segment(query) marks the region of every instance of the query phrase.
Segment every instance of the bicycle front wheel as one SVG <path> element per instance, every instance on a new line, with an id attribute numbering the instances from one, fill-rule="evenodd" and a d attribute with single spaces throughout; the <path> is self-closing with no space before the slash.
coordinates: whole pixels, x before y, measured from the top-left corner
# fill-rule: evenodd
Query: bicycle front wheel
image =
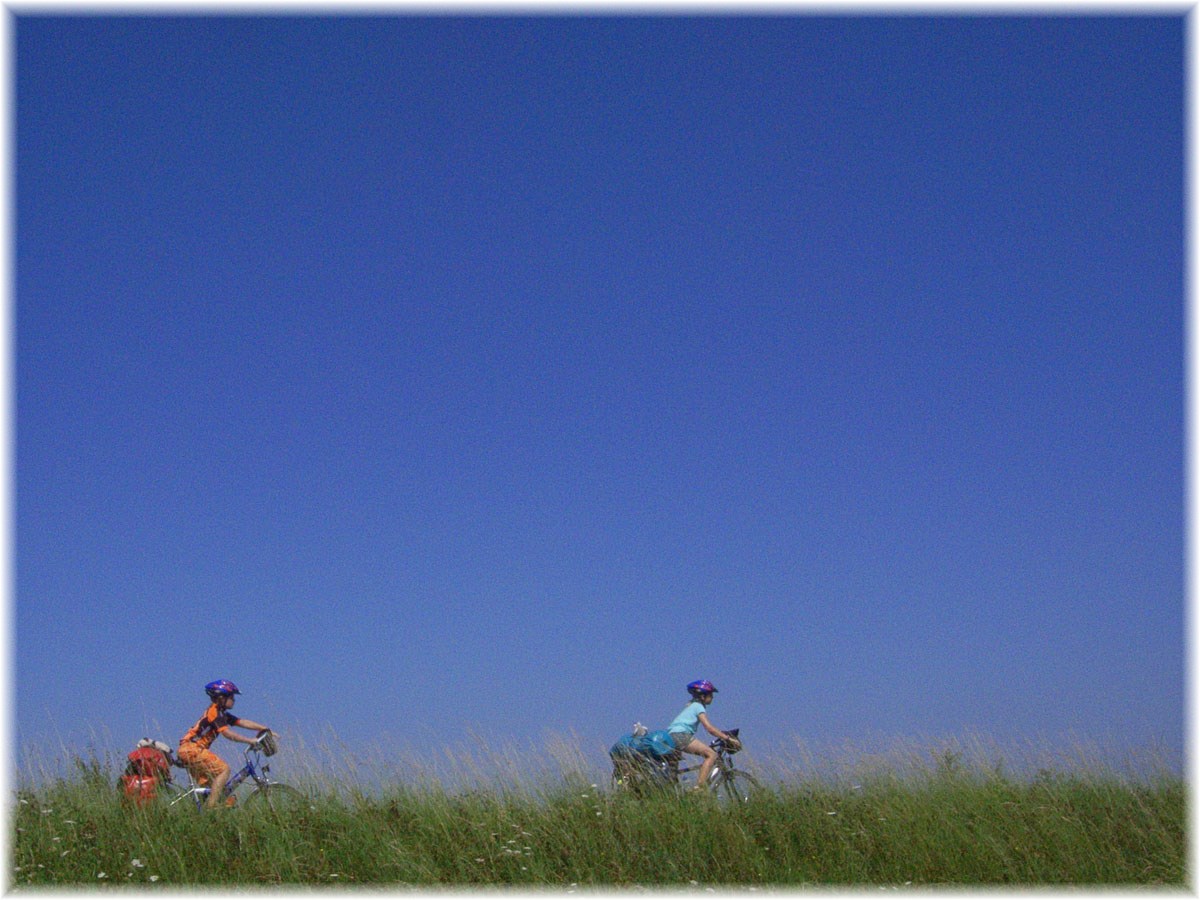
<path id="1" fill-rule="evenodd" d="M 756 778 L 744 771 L 715 768 L 709 780 L 710 789 L 716 793 L 720 798 L 736 803 L 749 803 L 756 795 L 763 793 L 763 788 Z"/>
<path id="2" fill-rule="evenodd" d="M 278 783 L 262 784 L 247 798 L 246 805 L 255 808 L 268 808 L 275 812 L 287 815 L 310 811 L 313 807 L 311 800 L 302 792 L 288 785 Z"/>

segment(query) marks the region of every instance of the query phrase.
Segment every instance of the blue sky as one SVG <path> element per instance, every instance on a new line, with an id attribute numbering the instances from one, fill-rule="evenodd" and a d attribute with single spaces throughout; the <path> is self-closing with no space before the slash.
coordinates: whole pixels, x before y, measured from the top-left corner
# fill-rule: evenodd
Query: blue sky
<path id="1" fill-rule="evenodd" d="M 473 732 L 500 743 L 569 731 L 596 757 L 636 719 L 662 727 L 684 703 L 684 683 L 705 676 L 721 688 L 711 718 L 764 745 L 978 734 L 1048 743 L 1077 738 L 1181 751 L 1184 738 L 1184 17 L 1180 16 L 914 16 L 86 16 L 29 13 L 14 18 L 14 657 L 17 745 L 84 744 L 99 730 L 119 749 L 149 731 L 174 741 L 204 708 L 203 683 L 222 676 L 242 685 L 241 713 L 314 740 L 330 732 L 349 744 L 395 734 L 451 743 Z"/>

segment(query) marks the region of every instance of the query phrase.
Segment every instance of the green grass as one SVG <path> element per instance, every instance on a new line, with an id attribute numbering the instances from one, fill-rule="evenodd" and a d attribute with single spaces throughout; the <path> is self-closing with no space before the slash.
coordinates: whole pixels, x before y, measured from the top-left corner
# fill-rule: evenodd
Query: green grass
<path id="1" fill-rule="evenodd" d="M 871 886 L 938 885 L 1152 885 L 1187 886 L 1184 782 L 1174 775 L 1127 778 L 1103 771 L 1046 771 L 1024 778 L 960 766 L 952 755 L 901 772 L 878 768 L 855 779 L 788 776 L 750 805 L 732 808 L 703 797 L 635 799 L 612 794 L 566 766 L 562 772 L 521 784 L 496 783 L 490 776 L 452 790 L 433 778 L 371 787 L 314 782 L 315 807 L 288 823 L 247 807 L 201 815 L 193 808 L 131 810 L 117 801 L 110 768 L 93 760 L 76 762 L 73 771 L 18 790 L 11 818 L 11 886 L 154 885 L 170 887 L 304 885 L 587 887 L 769 885 Z"/>

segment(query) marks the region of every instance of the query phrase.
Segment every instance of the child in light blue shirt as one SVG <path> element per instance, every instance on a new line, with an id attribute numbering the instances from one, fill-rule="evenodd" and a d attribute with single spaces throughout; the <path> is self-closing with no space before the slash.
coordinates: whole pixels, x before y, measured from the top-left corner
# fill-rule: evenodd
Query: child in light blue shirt
<path id="1" fill-rule="evenodd" d="M 706 706 L 698 700 L 694 700 L 686 706 L 682 712 L 674 719 L 668 727 L 668 732 L 674 734 L 685 734 L 693 737 L 698 729 L 700 718 L 705 712 Z"/>
<path id="2" fill-rule="evenodd" d="M 709 733 L 734 747 L 740 746 L 737 739 L 712 725 L 707 716 L 706 709 L 711 703 L 717 690 L 709 680 L 701 680 L 690 683 L 687 688 L 693 699 L 670 724 L 667 730 L 677 750 L 702 757 L 702 762 L 698 777 L 698 788 L 705 786 L 712 768 L 718 757 L 713 749 L 695 737 L 700 725 Z"/>

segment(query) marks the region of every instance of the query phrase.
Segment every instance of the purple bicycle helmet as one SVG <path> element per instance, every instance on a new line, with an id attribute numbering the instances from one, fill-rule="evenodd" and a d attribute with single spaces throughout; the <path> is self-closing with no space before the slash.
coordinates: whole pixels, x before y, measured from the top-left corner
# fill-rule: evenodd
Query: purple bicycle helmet
<path id="1" fill-rule="evenodd" d="M 215 700 L 219 696 L 228 696 L 241 693 L 236 685 L 228 680 L 223 679 L 211 682 L 205 686 L 205 690 L 209 697 Z"/>
<path id="2" fill-rule="evenodd" d="M 692 682 L 687 685 L 687 689 L 690 694 L 709 693 L 713 693 L 718 692 L 710 680 L 705 679 Z"/>

